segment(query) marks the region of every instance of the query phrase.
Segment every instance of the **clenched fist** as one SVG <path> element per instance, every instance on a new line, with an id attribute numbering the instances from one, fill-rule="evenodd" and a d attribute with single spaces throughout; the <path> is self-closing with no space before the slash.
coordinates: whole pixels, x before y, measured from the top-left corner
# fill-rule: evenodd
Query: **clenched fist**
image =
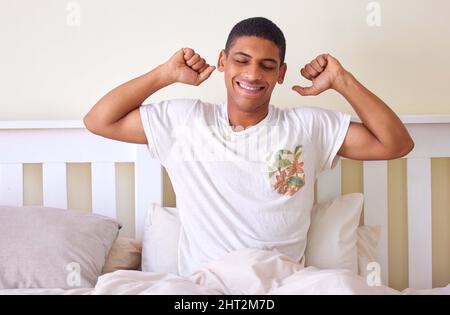
<path id="1" fill-rule="evenodd" d="M 197 86 L 209 78 L 212 73 L 216 68 L 215 66 L 211 66 L 197 53 L 193 49 L 189 48 L 183 48 L 178 51 L 166 62 L 166 66 L 168 70 L 168 75 L 170 75 L 174 82 L 184 83 L 187 84 Z"/>
<path id="2" fill-rule="evenodd" d="M 303 96 L 314 96 L 319 94 L 328 89 L 336 89 L 337 85 L 346 71 L 342 66 L 337 59 L 328 54 L 321 54 L 303 67 L 300 71 L 301 75 L 312 82 L 312 86 L 308 87 L 304 87 L 296 85 L 291 88 Z"/>

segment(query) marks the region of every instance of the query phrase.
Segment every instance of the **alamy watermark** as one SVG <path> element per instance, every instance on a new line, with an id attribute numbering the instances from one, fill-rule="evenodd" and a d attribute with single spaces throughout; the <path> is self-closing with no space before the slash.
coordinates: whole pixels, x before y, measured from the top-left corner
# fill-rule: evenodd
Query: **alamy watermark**
<path id="1" fill-rule="evenodd" d="M 381 7 L 380 3 L 376 1 L 371 1 L 373 2 L 368 3 L 365 10 L 369 12 L 366 18 L 367 25 L 370 27 L 380 27 L 381 25 Z"/>
<path id="2" fill-rule="evenodd" d="M 66 18 L 66 22 L 67 26 L 72 27 L 80 27 L 81 23 L 81 6 L 79 2 L 75 1 L 71 1 L 67 3 L 66 8 L 67 13 Z"/>
<path id="3" fill-rule="evenodd" d="M 278 149 L 281 139 L 280 126 L 261 126 L 256 133 L 247 133 L 227 131 L 225 132 L 216 126 L 204 126 L 193 124 L 189 126 L 176 127 L 172 130 L 170 151 L 167 157 L 172 160 L 183 161 L 233 161 L 237 158 L 245 159 L 246 161 L 257 162 L 265 161 L 268 157 L 268 153 Z"/>
<path id="4" fill-rule="evenodd" d="M 366 269 L 366 270 L 370 272 L 366 275 L 366 281 L 367 285 L 371 287 L 376 286 L 380 286 L 382 285 L 381 280 L 381 267 L 379 263 L 377 262 L 371 262 L 367 264 Z"/>
<path id="5" fill-rule="evenodd" d="M 81 268 L 80 264 L 75 262 L 70 262 L 72 263 L 67 264 L 65 269 L 68 273 L 66 280 L 68 287 L 80 287 L 81 285 Z"/>

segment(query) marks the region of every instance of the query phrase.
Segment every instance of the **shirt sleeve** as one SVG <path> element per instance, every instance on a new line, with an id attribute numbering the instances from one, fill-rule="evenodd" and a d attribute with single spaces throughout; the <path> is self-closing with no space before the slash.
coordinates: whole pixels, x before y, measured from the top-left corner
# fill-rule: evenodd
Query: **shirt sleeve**
<path id="1" fill-rule="evenodd" d="M 175 141 L 175 133 L 178 128 L 183 128 L 186 124 L 189 118 L 189 114 L 192 110 L 197 101 L 192 99 L 172 99 L 170 100 L 166 100 L 156 103 L 145 104 L 140 106 L 140 114 L 143 127 L 147 138 L 148 144 L 147 146 L 151 157 L 162 162 L 167 158 Z"/>
<path id="2" fill-rule="evenodd" d="M 343 143 L 347 134 L 351 119 L 351 114 L 315 107 L 302 107 L 301 113 L 298 115 L 302 116 L 302 121 L 310 136 L 312 144 L 315 148 L 317 157 L 317 176 L 322 172 L 330 169 L 334 169 L 341 157 L 337 154 Z"/>

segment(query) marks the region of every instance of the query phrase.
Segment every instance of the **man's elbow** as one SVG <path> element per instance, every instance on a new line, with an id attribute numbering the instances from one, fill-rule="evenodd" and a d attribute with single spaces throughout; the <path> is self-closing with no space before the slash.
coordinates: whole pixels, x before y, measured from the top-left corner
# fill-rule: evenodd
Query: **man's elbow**
<path id="1" fill-rule="evenodd" d="M 98 134 L 98 129 L 96 125 L 97 125 L 95 121 L 91 115 L 87 114 L 86 114 L 83 119 L 83 122 L 86 128 L 87 129 L 91 132 L 95 134 Z"/>
<path id="2" fill-rule="evenodd" d="M 408 144 L 406 145 L 402 156 L 406 156 L 408 154 L 414 149 L 415 145 L 414 141 L 411 138 L 408 142 Z"/>
<path id="3" fill-rule="evenodd" d="M 393 155 L 392 159 L 396 159 L 401 158 L 409 154 L 414 148 L 415 144 L 413 140 L 411 138 L 407 143 L 402 146 L 401 150 L 396 151 Z"/>

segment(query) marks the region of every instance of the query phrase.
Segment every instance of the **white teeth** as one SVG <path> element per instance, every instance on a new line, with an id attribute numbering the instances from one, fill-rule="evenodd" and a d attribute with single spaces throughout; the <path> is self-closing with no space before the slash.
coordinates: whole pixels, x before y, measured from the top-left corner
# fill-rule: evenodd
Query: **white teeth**
<path id="1" fill-rule="evenodd" d="M 261 89 L 259 88 L 253 88 L 246 85 L 240 82 L 238 82 L 239 86 L 245 89 L 253 91 L 257 91 Z"/>

